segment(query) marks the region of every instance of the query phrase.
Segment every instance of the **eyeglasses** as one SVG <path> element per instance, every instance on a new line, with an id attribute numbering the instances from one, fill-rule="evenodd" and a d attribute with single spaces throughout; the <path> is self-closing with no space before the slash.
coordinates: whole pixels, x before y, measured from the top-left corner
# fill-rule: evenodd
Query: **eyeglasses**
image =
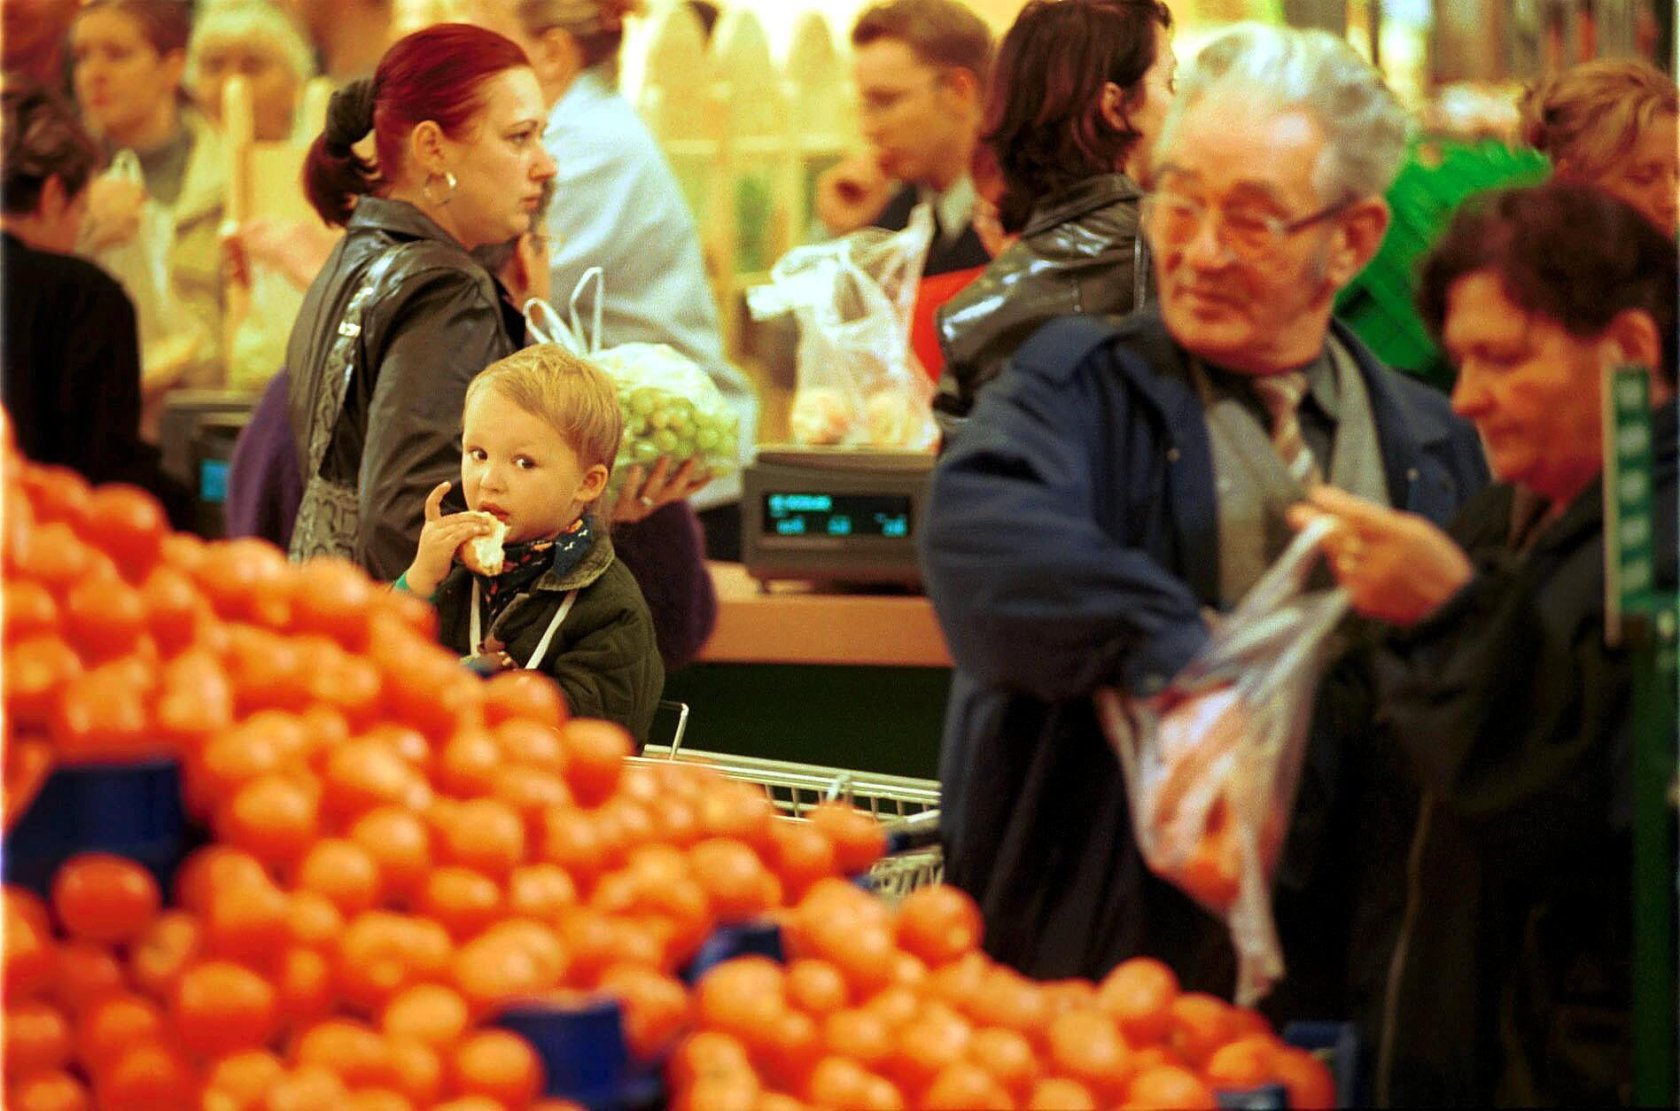
<path id="1" fill-rule="evenodd" d="M 872 118 L 890 114 L 912 97 L 935 88 L 944 80 L 944 71 L 932 75 L 926 82 L 918 82 L 908 87 L 899 88 L 871 89 L 858 95 L 856 105 L 860 117 Z"/>
<path id="2" fill-rule="evenodd" d="M 1199 232 L 1205 216 L 1211 211 L 1215 214 L 1214 238 L 1243 263 L 1260 263 L 1275 255 L 1289 237 L 1313 225 L 1335 217 L 1352 205 L 1356 198 L 1349 197 L 1300 218 L 1289 220 L 1271 213 L 1243 207 L 1209 207 L 1201 202 L 1177 193 L 1158 191 L 1144 196 L 1140 210 L 1141 220 L 1155 248 L 1181 247 L 1192 241 Z"/>

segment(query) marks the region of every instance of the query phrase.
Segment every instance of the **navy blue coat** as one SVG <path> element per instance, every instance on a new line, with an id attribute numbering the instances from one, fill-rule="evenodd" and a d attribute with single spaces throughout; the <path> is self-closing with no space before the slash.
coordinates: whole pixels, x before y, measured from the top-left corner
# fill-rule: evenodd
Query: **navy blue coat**
<path id="1" fill-rule="evenodd" d="M 1216 606 L 1219 559 L 1215 480 L 1203 408 L 1179 352 L 1156 314 L 1136 314 L 1117 324 L 1081 317 L 1051 322 L 1023 345 L 1004 374 L 990 385 L 936 469 L 921 544 L 925 581 L 957 666 L 940 760 L 947 879 L 977 897 L 985 917 L 987 949 L 997 958 L 1037 977 L 1100 976 L 1122 959 L 1143 952 L 1169 961 L 1189 987 L 1230 995 L 1236 965 L 1223 926 L 1178 891 L 1148 873 L 1133 843 L 1120 767 L 1097 722 L 1090 696 L 1100 686 L 1117 684 L 1138 695 L 1157 691 L 1206 641 L 1203 606 Z M 1479 440 L 1439 394 L 1388 371 L 1346 330 L 1336 327 L 1365 378 L 1392 502 L 1442 524 L 1488 479 Z"/>

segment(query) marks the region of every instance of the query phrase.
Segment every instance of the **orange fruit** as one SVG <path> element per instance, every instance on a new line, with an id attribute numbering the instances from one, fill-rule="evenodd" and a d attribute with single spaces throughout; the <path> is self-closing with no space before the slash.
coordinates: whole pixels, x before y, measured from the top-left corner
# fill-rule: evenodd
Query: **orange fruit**
<path id="1" fill-rule="evenodd" d="M 295 884 L 298 891 L 313 891 L 328 898 L 346 918 L 353 917 L 378 905 L 383 893 L 378 864 L 370 852 L 355 841 L 343 838 L 325 838 L 309 847 L 298 864 Z"/>
<path id="2" fill-rule="evenodd" d="M 488 798 L 476 798 L 461 803 L 450 811 L 447 819 L 436 823 L 438 854 L 446 862 L 473 870 L 500 881 L 525 857 L 525 825 L 518 812 L 503 802 Z"/>
<path id="3" fill-rule="evenodd" d="M 362 1024 L 339 1018 L 323 1020 L 301 1032 L 292 1048 L 293 1063 L 298 1066 L 319 1066 L 339 1077 L 348 1088 L 389 1087 L 398 1081 L 388 1042 L 384 1037 Z"/>
<path id="4" fill-rule="evenodd" d="M 175 1030 L 185 1048 L 195 1054 L 214 1057 L 262 1047 L 276 1032 L 280 1012 L 275 988 L 269 981 L 235 962 L 211 960 L 189 967 L 178 977 L 172 994 L 171 1011 Z"/>
<path id="5" fill-rule="evenodd" d="M 965 1111 L 969 1109 L 997 1109 L 1011 1111 L 1016 1105 L 1008 1091 L 1001 1086 L 991 1074 L 977 1064 L 967 1061 L 956 1061 L 944 1067 L 923 1090 L 915 1106 L 931 1111 Z"/>
<path id="6" fill-rule="evenodd" d="M 475 936 L 504 916 L 504 893 L 496 881 L 473 870 L 454 866 L 435 868 L 427 877 L 418 896 L 416 908 L 419 912 L 441 923 L 455 939 L 461 940 Z"/>
<path id="7" fill-rule="evenodd" d="M 599 988 L 618 999 L 622 1005 L 626 1039 L 632 1053 L 642 1060 L 652 1060 L 673 1041 L 687 1023 L 690 1012 L 689 992 L 679 981 L 645 965 L 625 964 L 607 968 L 598 979 Z"/>
<path id="8" fill-rule="evenodd" d="M 13 1111 L 87 1111 L 92 1105 L 90 1096 L 84 1084 L 63 1070 L 37 1073 L 22 1078 L 8 1087 L 6 1105 Z"/>
<path id="9" fill-rule="evenodd" d="M 568 783 L 579 802 L 586 807 L 599 805 L 617 788 L 627 759 L 635 749 L 629 734 L 617 725 L 603 721 L 573 718 L 560 728 L 567 755 L 566 772 Z"/>
<path id="10" fill-rule="evenodd" d="M 1088 1088 L 1076 1081 L 1064 1078 L 1049 1078 L 1039 1082 L 1029 1094 L 1026 1106 L 1030 1111 L 1096 1111 L 1098 1103 Z"/>
<path id="11" fill-rule="evenodd" d="M 322 951 L 293 945 L 280 956 L 274 980 L 278 1014 L 291 1029 L 324 1018 L 330 1013 L 337 999 L 336 983 L 332 966 L 327 956 Z"/>
<path id="12" fill-rule="evenodd" d="M 1185 993 L 1170 1003 L 1171 1027 L 1168 1040 L 1170 1046 L 1185 1063 L 1199 1070 L 1219 1048 L 1235 1038 L 1236 1030 L 1231 1007 L 1216 997 L 1202 993 Z"/>
<path id="13" fill-rule="evenodd" d="M 210 1111 L 210 1092 L 227 1097 L 222 1102 L 229 1111 L 247 1111 L 260 1106 L 266 1094 L 285 1073 L 285 1067 L 276 1055 L 266 1050 L 245 1050 L 221 1058 L 211 1063 L 206 1076 L 206 1111 Z"/>
<path id="14" fill-rule="evenodd" d="M 1097 1010 L 1072 1010 L 1057 1016 L 1050 1024 L 1047 1037 L 1050 1063 L 1054 1069 L 1078 1081 L 1098 1094 L 1119 1094 L 1130 1076 L 1127 1047 L 1109 1016 Z"/>
<path id="15" fill-rule="evenodd" d="M 162 1038 L 165 1032 L 163 1013 L 157 1004 L 132 992 L 120 992 L 102 997 L 87 1004 L 77 1018 L 74 1038 L 79 1062 L 90 1071 L 100 1070 L 116 1060 L 121 1052 L 130 1046 L 155 1041 Z"/>
<path id="16" fill-rule="evenodd" d="M 1128 1089 L 1128 1103 L 1141 1108 L 1153 1108 L 1212 1109 L 1218 1106 L 1214 1092 L 1201 1078 L 1191 1071 L 1173 1065 L 1162 1065 L 1142 1071 L 1133 1078 Z"/>
<path id="17" fill-rule="evenodd" d="M 1271 1062 L 1274 1078 L 1285 1085 L 1288 1092 L 1289 1106 L 1300 1111 L 1318 1111 L 1338 1106 L 1338 1096 L 1334 1077 L 1327 1065 L 1309 1052 L 1290 1046 L 1275 1046 Z"/>
<path id="18" fill-rule="evenodd" d="M 147 1040 L 127 1046 L 96 1070 L 95 1092 L 99 1106 L 136 1111 L 174 1111 L 189 1106 L 198 1096 L 198 1084 L 192 1069 L 177 1050 L 158 1041 Z"/>
<path id="19" fill-rule="evenodd" d="M 161 907 L 161 893 L 153 875 L 142 866 L 129 859 L 105 853 L 83 853 L 69 859 L 57 871 L 52 886 L 52 906 L 62 927 L 74 938 L 109 944 L 127 941 L 141 933 Z"/>
<path id="20" fill-rule="evenodd" d="M 69 1065 L 72 1055 L 72 1038 L 70 1025 L 64 1013 L 52 1004 L 36 1000 L 21 1000 L 6 1007 L 0 1032 L 3 1036 L 5 1076 L 10 1080 L 35 1074 L 62 1070 Z"/>
<path id="21" fill-rule="evenodd" d="M 844 804 L 824 802 L 808 811 L 810 822 L 832 842 L 839 867 L 845 874 L 856 875 L 864 873 L 883 855 L 886 845 L 886 835 L 880 824 L 872 817 Z"/>
<path id="22" fill-rule="evenodd" d="M 794 960 L 788 965 L 785 980 L 787 998 L 790 1003 L 816 1018 L 823 1018 L 848 1006 L 850 1000 L 848 987 L 844 977 L 832 963 L 816 958 Z"/>
<path id="23" fill-rule="evenodd" d="M 470 1017 L 468 1006 L 461 994 L 443 985 L 427 983 L 414 985 L 397 994 L 386 1004 L 380 1019 L 380 1027 L 389 1039 L 417 1041 L 441 1050 L 457 1042 L 468 1028 Z"/>
<path id="24" fill-rule="evenodd" d="M 983 930 L 980 910 L 972 898 L 958 889 L 943 883 L 915 888 L 899 903 L 897 923 L 897 941 L 900 947 L 934 967 L 953 961 L 978 948 Z"/>
<path id="25" fill-rule="evenodd" d="M 1172 1023 L 1170 1006 L 1179 993 L 1178 978 L 1166 964 L 1151 958 L 1138 957 L 1121 962 L 1102 980 L 1098 994 L 1098 1005 L 1114 1017 L 1127 1041 L 1134 1047 L 1161 1042 L 1170 1031 Z"/>
<path id="26" fill-rule="evenodd" d="M 409 895 L 420 888 L 433 865 L 431 833 L 424 819 L 405 808 L 397 806 L 381 806 L 364 812 L 349 827 L 347 837 L 371 855 L 387 890 L 394 894 Z"/>
<path id="27" fill-rule="evenodd" d="M 740 922 L 757 916 L 771 908 L 766 900 L 768 872 L 758 854 L 745 843 L 729 838 L 713 838 L 695 844 L 688 852 L 693 876 L 705 892 L 718 921 L 722 923 Z"/>
<path id="28" fill-rule="evenodd" d="M 569 716 L 564 697 L 557 684 L 547 676 L 536 672 L 515 670 L 498 673 L 488 680 L 483 687 L 485 720 L 492 727 L 511 720 L 532 723 L 554 730 L 563 725 Z"/>
<path id="29" fill-rule="evenodd" d="M 533 1049 L 521 1038 L 509 1031 L 487 1030 L 469 1036 L 461 1041 L 454 1050 L 449 1067 L 453 1087 L 463 1096 L 483 1096 L 509 1107 L 523 1107 L 536 1097 L 543 1084 L 542 1067 Z"/>
<path id="30" fill-rule="evenodd" d="M 346 918 L 333 901 L 319 891 L 294 891 L 289 894 L 286 916 L 288 937 L 293 944 L 318 949 L 325 949 L 336 943 L 344 928 Z"/>
<path id="31" fill-rule="evenodd" d="M 1042 1071 L 1034 1047 L 1028 1038 L 1019 1032 L 996 1027 L 987 1027 L 975 1031 L 968 1043 L 968 1059 L 985 1070 L 1008 1092 L 1016 1098 L 1024 1098 L 1038 1080 Z"/>
<path id="32" fill-rule="evenodd" d="M 247 851 L 266 864 L 277 866 L 289 865 L 308 850 L 320 833 L 320 791 L 310 782 L 283 773 L 266 773 L 244 782 L 217 814 L 215 828 L 219 840 Z"/>
<path id="33" fill-rule="evenodd" d="M 884 1064 L 893 1051 L 893 1028 L 882 1015 L 868 1008 L 844 1008 L 831 1013 L 823 1020 L 822 1037 L 828 1054 L 858 1062 L 866 1068 L 876 1068 Z"/>
<path id="34" fill-rule="evenodd" d="M 398 1078 L 396 1091 L 419 1107 L 430 1107 L 437 1103 L 444 1086 L 444 1064 L 439 1050 L 421 1041 L 403 1038 L 389 1038 L 390 1053 Z"/>
<path id="35" fill-rule="evenodd" d="M 570 875 L 560 866 L 549 863 L 535 863 L 516 866 L 509 875 L 507 890 L 507 909 L 513 915 L 553 923 L 578 903 L 577 888 Z"/>
<path id="36" fill-rule="evenodd" d="M 53 980 L 51 994 L 68 1012 L 77 1013 L 89 1001 L 129 987 L 128 980 L 111 947 L 94 942 L 72 941 L 58 947 L 56 973 Z M 131 951 L 140 944 L 163 916 L 159 916 L 141 937 L 131 947 Z"/>

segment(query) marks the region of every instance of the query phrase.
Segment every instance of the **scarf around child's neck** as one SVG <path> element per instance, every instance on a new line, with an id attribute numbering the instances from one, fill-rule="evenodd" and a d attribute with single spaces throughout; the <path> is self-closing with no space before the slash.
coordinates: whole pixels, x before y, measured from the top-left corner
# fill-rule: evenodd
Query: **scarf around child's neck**
<path id="1" fill-rule="evenodd" d="M 562 576 L 574 569 L 594 544 L 595 526 L 592 516 L 586 514 L 558 536 L 508 545 L 504 549 L 504 566 L 502 572 L 493 576 L 475 574 L 485 610 L 485 630 L 490 629 L 512 601 L 527 590 L 544 574 L 551 571 Z"/>

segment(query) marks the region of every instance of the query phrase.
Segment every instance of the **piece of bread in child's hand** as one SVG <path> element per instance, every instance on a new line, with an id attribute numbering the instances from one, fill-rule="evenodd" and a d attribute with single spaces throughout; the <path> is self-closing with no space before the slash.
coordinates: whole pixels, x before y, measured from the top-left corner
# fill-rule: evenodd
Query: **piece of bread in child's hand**
<path id="1" fill-rule="evenodd" d="M 482 575 L 493 576 L 501 573 L 504 568 L 504 542 L 507 531 L 507 524 L 489 514 L 481 514 L 491 526 L 491 533 L 462 543 L 457 554 L 461 562 L 472 572 Z"/>

